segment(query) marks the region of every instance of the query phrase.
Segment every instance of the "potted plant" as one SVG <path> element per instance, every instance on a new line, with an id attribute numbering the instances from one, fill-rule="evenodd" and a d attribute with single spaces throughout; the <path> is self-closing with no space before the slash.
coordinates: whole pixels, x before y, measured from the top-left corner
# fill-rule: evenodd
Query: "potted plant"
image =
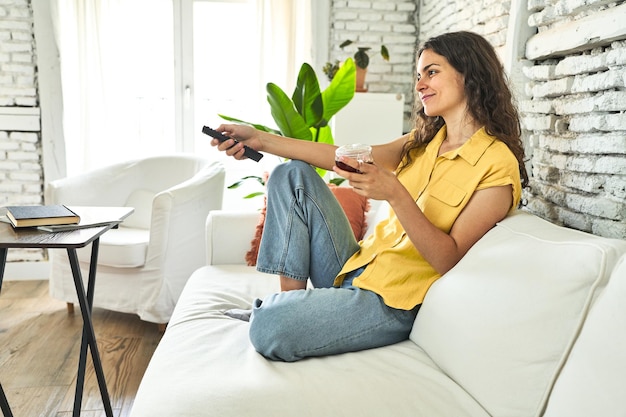
<path id="1" fill-rule="evenodd" d="M 356 92 L 366 92 L 367 90 L 364 85 L 368 66 L 369 66 L 370 59 L 368 51 L 372 49 L 371 47 L 367 47 L 357 46 L 357 50 L 354 55 L 354 61 L 356 65 Z M 340 63 L 337 59 L 334 63 L 327 62 L 323 69 L 329 80 L 332 80 L 340 65 Z M 383 44 L 380 48 L 380 55 L 385 61 L 389 61 L 389 52 L 387 47 Z M 347 40 L 338 45 L 342 49 L 354 43 L 352 40 Z"/>
<path id="2" fill-rule="evenodd" d="M 333 144 L 334 140 L 329 123 L 330 119 L 340 110 L 352 100 L 355 91 L 356 67 L 352 59 L 348 58 L 338 70 L 327 88 L 321 92 L 318 79 L 313 69 L 308 63 L 304 63 L 300 69 L 296 85 L 291 98 L 278 86 L 273 83 L 268 83 L 266 88 L 272 116 L 279 130 L 273 129 L 260 124 L 247 122 L 237 118 L 219 114 L 224 120 L 250 125 L 260 130 L 298 139 Z M 264 184 L 263 178 L 253 176 L 241 179 L 254 179 Z M 241 182 L 240 181 L 227 188 L 237 188 Z M 317 169 L 321 176 L 325 175 L 325 170 Z M 262 193 L 254 193 L 247 197 L 253 197 Z"/>
<path id="3" fill-rule="evenodd" d="M 327 62 L 323 68 L 322 69 L 322 70 L 327 77 L 329 81 L 332 81 L 335 75 L 339 69 L 341 64 L 341 62 L 337 59 L 333 62 Z"/>

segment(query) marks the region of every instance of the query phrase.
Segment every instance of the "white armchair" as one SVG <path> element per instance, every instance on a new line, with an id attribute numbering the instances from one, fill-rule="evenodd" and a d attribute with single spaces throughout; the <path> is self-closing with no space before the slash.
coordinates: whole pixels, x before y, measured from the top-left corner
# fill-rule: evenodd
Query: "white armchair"
<path id="1" fill-rule="evenodd" d="M 119 227 L 104 234 L 100 240 L 94 306 L 115 311 L 137 314 L 143 320 L 160 324 L 167 323 L 180 294 L 191 273 L 205 263 L 205 221 L 209 212 L 222 207 L 225 171 L 220 163 L 189 155 L 173 155 L 148 158 L 121 163 L 91 171 L 83 174 L 54 181 L 48 184 L 45 191 L 46 204 L 63 204 L 73 206 L 132 206 L 136 210 Z M 59 250 L 50 250 L 51 273 L 50 278 L 50 293 L 53 298 L 67 301 L 70 312 L 77 301 L 67 254 Z M 77 251 L 83 277 L 87 280 L 90 255 L 90 246 Z"/>

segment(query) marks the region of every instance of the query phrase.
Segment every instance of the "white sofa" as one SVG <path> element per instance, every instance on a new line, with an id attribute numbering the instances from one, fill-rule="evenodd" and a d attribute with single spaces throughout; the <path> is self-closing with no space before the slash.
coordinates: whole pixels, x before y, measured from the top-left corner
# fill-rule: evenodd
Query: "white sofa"
<path id="1" fill-rule="evenodd" d="M 213 211 L 207 221 L 208 265 L 199 269 L 190 277 L 139 388 L 130 417 L 179 416 L 315 416 L 460 417 L 464 416 L 549 417 L 626 416 L 626 241 L 607 239 L 557 226 L 522 211 L 508 217 L 482 238 L 456 267 L 435 283 L 427 295 L 409 340 L 387 347 L 290 363 L 268 361 L 255 352 L 248 340 L 248 323 L 223 316 L 224 309 L 249 307 L 253 299 L 278 290 L 277 279 L 245 266 L 243 259 L 252 237 L 258 214 Z"/>

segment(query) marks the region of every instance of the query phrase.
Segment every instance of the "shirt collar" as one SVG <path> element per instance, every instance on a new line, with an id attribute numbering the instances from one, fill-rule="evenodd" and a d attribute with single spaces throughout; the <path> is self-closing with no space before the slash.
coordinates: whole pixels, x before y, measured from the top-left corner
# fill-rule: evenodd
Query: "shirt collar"
<path id="1" fill-rule="evenodd" d="M 496 139 L 496 138 L 487 134 L 483 126 L 470 137 L 463 145 L 440 156 L 451 160 L 459 156 L 467 161 L 470 164 L 475 166 L 487 149 Z M 432 152 L 436 155 L 442 143 L 445 139 L 447 134 L 447 128 L 444 124 L 427 146 L 427 152 Z"/>

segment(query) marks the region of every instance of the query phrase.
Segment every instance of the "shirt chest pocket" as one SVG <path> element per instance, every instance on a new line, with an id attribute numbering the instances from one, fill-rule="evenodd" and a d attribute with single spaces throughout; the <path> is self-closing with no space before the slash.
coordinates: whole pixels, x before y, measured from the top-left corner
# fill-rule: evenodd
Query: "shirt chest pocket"
<path id="1" fill-rule="evenodd" d="M 467 195 L 466 191 L 448 180 L 442 179 L 435 184 L 434 183 L 429 191 L 430 196 L 438 201 L 438 202 L 443 203 L 447 206 L 452 207 L 458 207 L 463 201 Z"/>

